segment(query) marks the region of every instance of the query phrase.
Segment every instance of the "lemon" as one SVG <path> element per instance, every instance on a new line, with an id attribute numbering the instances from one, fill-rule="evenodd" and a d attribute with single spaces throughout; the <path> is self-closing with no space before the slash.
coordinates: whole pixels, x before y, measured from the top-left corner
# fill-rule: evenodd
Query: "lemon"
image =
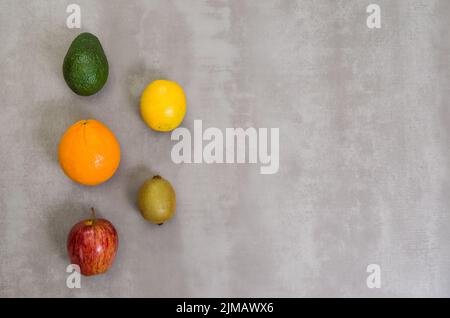
<path id="1" fill-rule="evenodd" d="M 154 130 L 164 132 L 171 131 L 180 125 L 186 113 L 186 98 L 183 90 L 181 86 L 175 82 L 166 80 L 156 80 L 149 84 L 145 89 L 141 97 L 141 116 L 148 126 Z"/>

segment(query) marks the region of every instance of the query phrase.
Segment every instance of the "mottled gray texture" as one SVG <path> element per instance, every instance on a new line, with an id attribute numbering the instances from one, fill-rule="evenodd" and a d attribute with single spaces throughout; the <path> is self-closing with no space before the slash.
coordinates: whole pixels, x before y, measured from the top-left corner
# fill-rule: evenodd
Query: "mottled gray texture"
<path id="1" fill-rule="evenodd" d="M 80 30 L 70 30 L 65 26 L 67 1 L 32 1 L 0 0 L 0 97 L 0 296 L 62 296 L 66 297 L 133 296 L 450 296 L 450 109 L 450 0 L 384 1 L 296 1 L 292 0 L 264 1 L 98 1 L 76 0 L 82 7 L 82 30 L 99 36 L 110 62 L 110 77 L 104 89 L 92 98 L 73 95 L 62 78 L 62 61 L 68 47 Z M 176 165 L 170 160 L 171 135 L 151 132 L 138 115 L 139 95 L 146 84 L 159 77 L 179 81 L 188 95 L 188 113 L 182 126 L 192 129 L 194 119 L 202 119 L 205 127 L 280 127 L 280 169 L 277 175 L 260 175 L 257 165 Z M 76 185 L 64 176 L 57 162 L 57 144 L 64 130 L 76 120 L 94 117 L 108 125 L 116 134 L 122 146 L 122 162 L 116 175 L 108 183 L 92 188 Z M 65 240 L 71 225 L 88 216 L 90 205 L 116 225 L 120 236 L 120 247 L 115 264 L 107 274 L 83 280 L 80 291 L 65 288 L 67 259 Z M 177 216 L 160 228 L 145 222 L 135 208 L 136 191 L 143 180 L 157 172 L 172 182 L 178 194 Z M 382 8 L 382 29 L 373 31 L 366 27 L 366 5 L 377 2 Z M 382 265 L 382 289 L 367 289 L 365 267 L 372 262 Z"/>

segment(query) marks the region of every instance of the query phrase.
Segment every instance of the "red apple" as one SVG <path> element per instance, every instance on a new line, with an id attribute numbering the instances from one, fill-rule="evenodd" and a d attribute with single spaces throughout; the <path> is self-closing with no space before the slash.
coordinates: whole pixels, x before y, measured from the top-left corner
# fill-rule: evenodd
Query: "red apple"
<path id="1" fill-rule="evenodd" d="M 95 219 L 95 211 L 92 207 L 92 219 L 83 220 L 72 227 L 67 240 L 67 248 L 71 263 L 79 265 L 82 275 L 89 276 L 104 273 L 109 269 L 113 262 L 118 248 L 118 235 L 112 223 L 105 219 Z"/>

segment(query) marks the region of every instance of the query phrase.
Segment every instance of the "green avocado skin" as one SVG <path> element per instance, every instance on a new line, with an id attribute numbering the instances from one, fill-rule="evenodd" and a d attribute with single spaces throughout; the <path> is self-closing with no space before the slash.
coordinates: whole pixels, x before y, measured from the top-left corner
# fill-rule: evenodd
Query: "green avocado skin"
<path id="1" fill-rule="evenodd" d="M 90 33 L 80 33 L 73 41 L 64 59 L 63 68 L 63 72 L 64 78 L 69 87 L 78 95 L 87 96 L 97 93 L 105 84 L 107 80 L 109 72 L 109 67 L 107 59 L 101 44 L 97 37 Z"/>

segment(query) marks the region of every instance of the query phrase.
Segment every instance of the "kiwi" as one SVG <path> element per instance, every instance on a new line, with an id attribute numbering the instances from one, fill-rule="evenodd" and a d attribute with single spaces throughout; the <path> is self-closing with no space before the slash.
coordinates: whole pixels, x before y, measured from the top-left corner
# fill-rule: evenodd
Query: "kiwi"
<path id="1" fill-rule="evenodd" d="M 176 195 L 174 190 L 169 181 L 158 175 L 144 182 L 139 191 L 138 198 L 138 207 L 143 217 L 147 220 L 155 224 L 161 225 L 168 220 L 172 218 L 175 213 L 176 203 Z"/>

